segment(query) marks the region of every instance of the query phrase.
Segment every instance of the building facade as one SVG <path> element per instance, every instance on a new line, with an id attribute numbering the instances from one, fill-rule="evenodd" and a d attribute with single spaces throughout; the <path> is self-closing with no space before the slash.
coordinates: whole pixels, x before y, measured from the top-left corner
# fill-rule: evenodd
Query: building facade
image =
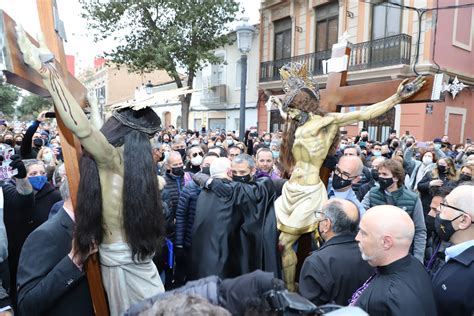
<path id="1" fill-rule="evenodd" d="M 89 93 L 95 94 L 97 98 L 103 97 L 105 102 L 105 107 L 118 103 L 133 99 L 137 90 L 150 81 L 154 86 L 171 80 L 165 70 L 159 70 L 145 74 L 129 73 L 126 66 L 119 67 L 115 64 L 107 65 L 105 59 L 98 58 L 94 60 L 94 68 L 90 69 L 79 75 L 79 79 L 84 85 L 88 89 Z"/>
<path id="2" fill-rule="evenodd" d="M 405 6 L 416 8 L 435 8 L 437 2 L 433 0 L 391 0 L 403 6 L 397 6 L 382 0 L 359 1 L 353 0 L 261 0 L 259 89 L 267 96 L 283 94 L 278 69 L 290 61 L 307 63 L 319 84 L 320 88 L 325 88 L 327 76 L 323 74 L 322 61 L 330 58 L 332 46 L 344 35 L 351 47 L 347 84 L 351 85 L 411 77 L 416 75 L 413 68 L 420 74 L 434 74 L 442 72 L 470 86 L 474 86 L 474 55 L 473 51 L 474 31 L 474 7 L 462 7 L 468 0 L 439 1 L 439 6 L 454 5 L 452 9 L 428 10 L 420 16 L 416 11 Z M 373 139 L 385 140 L 390 128 L 395 128 L 400 135 L 408 132 L 419 139 L 431 140 L 436 136 L 448 134 L 452 143 L 459 143 L 474 136 L 474 97 L 471 89 L 466 88 L 453 99 L 451 95 L 446 95 L 443 102 L 435 102 L 397 105 L 394 110 L 379 118 L 368 122 L 361 122 L 344 128 L 349 135 L 356 135 L 362 126 L 367 128 Z M 277 110 L 265 108 L 265 97 L 258 104 L 259 131 L 281 129 L 282 122 Z M 341 111 L 354 111 L 360 107 L 345 107 Z"/>
<path id="3" fill-rule="evenodd" d="M 239 111 L 240 107 L 241 79 L 241 55 L 236 40 L 233 44 L 224 46 L 214 51 L 215 55 L 221 57 L 223 61 L 220 65 L 208 65 L 196 74 L 196 78 L 194 79 L 193 88 L 197 90 L 193 94 L 191 102 L 189 120 L 189 128 L 199 130 L 203 127 L 213 130 L 217 128 L 236 131 L 239 129 L 240 116 Z M 252 46 L 247 58 L 246 112 L 245 125 L 247 129 L 252 126 L 257 126 L 258 81 L 259 55 L 259 43 L 258 26 L 252 40 Z M 235 39 L 237 35 L 233 32 L 228 35 Z"/>

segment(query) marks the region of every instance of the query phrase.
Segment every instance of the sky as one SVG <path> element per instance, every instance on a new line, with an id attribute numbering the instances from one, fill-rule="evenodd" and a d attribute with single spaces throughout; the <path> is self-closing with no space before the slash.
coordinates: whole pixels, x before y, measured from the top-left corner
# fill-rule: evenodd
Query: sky
<path id="1" fill-rule="evenodd" d="M 104 50 L 108 50 L 115 45 L 112 40 L 104 41 L 98 43 L 94 43 L 91 36 L 89 36 L 85 21 L 80 17 L 81 7 L 78 0 L 56 0 L 58 7 L 60 19 L 64 22 L 67 38 L 65 45 L 66 54 L 73 55 L 76 57 L 76 75 L 88 67 L 92 66 L 94 57 L 101 54 Z M 37 14 L 37 0 L 0 0 L 0 9 L 5 11 L 9 15 L 18 23 L 22 24 L 25 30 L 35 37 L 40 31 L 39 20 Z M 259 22 L 259 12 L 260 0 L 239 0 L 245 11 L 244 15 L 249 17 L 252 24 Z M 238 17 L 242 17 L 239 13 Z"/>

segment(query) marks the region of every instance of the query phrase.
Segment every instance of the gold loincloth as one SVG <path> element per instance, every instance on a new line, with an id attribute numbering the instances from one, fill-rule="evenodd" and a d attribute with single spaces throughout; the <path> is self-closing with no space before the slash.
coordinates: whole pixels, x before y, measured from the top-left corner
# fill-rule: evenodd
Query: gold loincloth
<path id="1" fill-rule="evenodd" d="M 275 202 L 275 211 L 277 219 L 277 227 L 280 231 L 295 235 L 300 235 L 315 231 L 317 226 L 317 220 L 314 212 L 321 209 L 324 202 L 327 201 L 327 191 L 323 181 L 316 185 L 305 186 L 294 183 L 290 183 L 289 181 L 284 184 L 282 194 Z"/>

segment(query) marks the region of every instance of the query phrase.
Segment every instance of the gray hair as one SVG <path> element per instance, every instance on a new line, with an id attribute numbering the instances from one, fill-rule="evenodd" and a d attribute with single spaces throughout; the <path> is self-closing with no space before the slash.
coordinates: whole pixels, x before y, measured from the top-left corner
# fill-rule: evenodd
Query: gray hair
<path id="1" fill-rule="evenodd" d="M 23 160 L 23 162 L 27 171 L 31 166 L 36 165 L 40 165 L 44 167 L 45 169 L 45 165 L 43 161 L 36 159 L 27 159 Z"/>
<path id="2" fill-rule="evenodd" d="M 326 217 L 331 221 L 332 225 L 332 229 L 335 234 L 348 233 L 356 233 L 359 223 L 360 217 L 358 216 L 356 221 L 354 221 L 350 218 L 346 214 L 343 209 L 343 205 L 337 201 L 331 201 L 323 207 L 323 211 Z"/>
<path id="3" fill-rule="evenodd" d="M 66 174 L 65 165 L 64 163 L 60 165 L 55 169 L 52 179 L 54 187 L 56 188 L 61 185 L 61 184 L 64 180 Z"/>
<path id="4" fill-rule="evenodd" d="M 63 200 L 64 201 L 70 198 L 70 194 L 68 182 L 66 176 L 63 181 L 59 188 L 59 191 Z"/>
<path id="5" fill-rule="evenodd" d="M 357 155 L 358 156 L 362 155 L 361 154 L 361 148 L 357 145 L 348 145 L 344 148 L 343 153 L 344 155 L 345 150 L 353 148 L 356 149 Z"/>
<path id="6" fill-rule="evenodd" d="M 245 154 L 241 154 L 236 157 L 233 162 L 238 164 L 246 162 L 251 171 L 253 169 L 257 166 L 256 165 L 255 161 L 250 155 L 243 153 Z"/>
<path id="7" fill-rule="evenodd" d="M 221 157 L 216 159 L 210 164 L 210 173 L 211 177 L 216 178 L 226 178 L 227 174 L 227 173 L 231 167 L 231 163 L 229 159 L 225 157 Z"/>

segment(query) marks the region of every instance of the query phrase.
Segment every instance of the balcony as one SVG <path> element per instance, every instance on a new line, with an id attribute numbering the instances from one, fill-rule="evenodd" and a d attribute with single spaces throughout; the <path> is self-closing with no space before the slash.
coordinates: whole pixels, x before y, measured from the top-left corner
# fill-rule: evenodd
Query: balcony
<path id="1" fill-rule="evenodd" d="M 350 45 L 351 49 L 351 53 L 349 61 L 349 71 L 370 69 L 402 64 L 409 65 L 411 53 L 411 36 L 404 34 L 400 34 L 384 38 Z M 322 61 L 331 58 L 331 50 L 327 50 L 298 56 L 290 58 L 260 63 L 260 74 L 259 78 L 260 82 L 267 82 L 280 80 L 279 69 L 284 65 L 290 62 L 306 63 L 313 75 L 322 75 Z"/>
<path id="2" fill-rule="evenodd" d="M 200 100 L 201 105 L 208 106 L 216 105 L 221 104 L 226 102 L 226 85 L 224 84 L 220 84 L 222 85 L 218 85 L 210 87 L 206 89 L 203 89 L 202 94 Z"/>

